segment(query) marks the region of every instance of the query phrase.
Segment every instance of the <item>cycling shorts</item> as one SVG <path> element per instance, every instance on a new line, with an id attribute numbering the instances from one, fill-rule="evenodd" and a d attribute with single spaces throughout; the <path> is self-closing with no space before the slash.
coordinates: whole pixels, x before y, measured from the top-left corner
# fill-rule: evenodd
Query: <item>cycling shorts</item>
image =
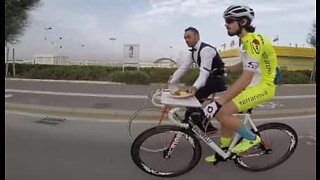
<path id="1" fill-rule="evenodd" d="M 256 85 L 251 87 L 249 87 L 247 88 L 239 94 L 239 95 L 232 99 L 232 101 L 237 107 L 240 113 L 254 107 L 260 104 L 269 100 L 274 96 L 275 92 L 275 86 L 274 84 L 264 83 L 260 83 Z"/>

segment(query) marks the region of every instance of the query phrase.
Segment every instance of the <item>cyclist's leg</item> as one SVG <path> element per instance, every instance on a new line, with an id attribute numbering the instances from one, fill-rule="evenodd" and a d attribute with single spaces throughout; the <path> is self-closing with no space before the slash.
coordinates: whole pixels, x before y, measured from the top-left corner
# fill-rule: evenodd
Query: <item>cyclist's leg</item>
<path id="1" fill-rule="evenodd" d="M 218 92 L 224 91 L 227 89 L 226 86 L 226 81 L 224 77 L 215 78 L 208 78 L 208 79 L 204 87 L 202 87 L 196 92 L 195 96 L 199 101 L 202 105 L 204 102 L 204 100 L 202 100 L 209 97 L 209 96 Z M 203 119 L 203 124 L 206 128 L 206 131 L 211 133 L 216 132 L 219 130 L 210 123 L 208 125 L 208 120 L 204 117 L 204 113 L 201 114 L 201 119 Z M 201 112 L 203 112 L 202 110 L 201 108 Z"/>
<path id="2" fill-rule="evenodd" d="M 211 93 L 209 90 L 211 90 L 207 87 L 209 86 L 205 86 L 201 88 L 196 92 L 195 96 L 201 104 L 202 103 L 205 101 L 203 99 L 208 97 Z M 187 109 L 185 115 L 185 121 L 188 121 L 191 114 L 195 112 L 199 113 L 200 115 L 200 120 L 204 119 L 204 113 L 202 109 L 203 108 L 197 108 L 187 107 Z M 201 129 L 202 128 L 203 128 L 201 124 L 199 124 Z"/>
<path id="3" fill-rule="evenodd" d="M 275 91 L 275 87 L 274 85 L 264 84 L 259 84 L 255 86 L 248 88 L 233 99 L 232 102 L 237 107 L 239 111 L 244 111 L 260 104 L 269 100 L 274 96 Z M 260 143 L 261 140 L 259 136 L 256 135 L 245 127 L 246 126 L 242 125 L 239 127 L 241 128 L 235 129 L 243 138 L 243 140 L 231 150 L 235 153 L 240 153 L 246 151 L 256 144 Z M 233 128 L 235 127 L 229 126 Z"/>
<path id="4" fill-rule="evenodd" d="M 240 120 L 234 119 L 233 116 L 234 118 L 233 114 L 237 113 L 238 111 L 237 107 L 233 104 L 229 102 L 225 104 L 224 104 L 216 115 L 215 118 L 219 121 L 221 125 L 221 129 L 220 146 L 223 149 L 227 150 L 230 145 L 232 138 L 233 133 L 236 128 L 240 127 Z M 214 155 L 208 156 L 205 159 L 206 162 L 213 163 L 217 161 L 218 159 L 218 157 L 215 153 Z M 235 121 L 231 123 L 230 121 Z"/>
<path id="5" fill-rule="evenodd" d="M 238 152 L 245 151 L 260 142 L 260 138 L 254 134 L 244 126 L 242 124 L 239 118 L 232 115 L 238 112 L 244 111 L 270 99 L 274 94 L 274 87 L 266 86 L 263 85 L 258 87 L 248 88 L 231 101 L 228 102 L 223 105 L 220 110 L 216 115 L 216 119 L 221 123 L 221 137 L 227 139 L 231 139 L 234 131 L 235 130 L 241 135 L 245 138 L 250 140 L 244 141 L 241 145 L 241 143 L 232 149 L 234 152 Z M 215 155 L 206 158 L 206 162 L 215 162 L 216 160 Z M 265 90 L 265 92 L 261 94 L 261 89 Z M 256 96 L 256 98 L 251 98 Z M 247 101 L 247 99 L 251 99 Z"/>
<path id="6" fill-rule="evenodd" d="M 199 89 L 196 93 L 195 96 L 199 101 L 201 103 L 205 102 L 203 101 L 205 100 L 200 100 L 209 97 L 210 95 L 215 94 L 218 92 L 222 92 L 226 90 L 227 89 L 226 82 L 226 81 L 224 77 L 218 77 L 216 78 L 209 78 L 206 82 L 205 86 L 200 88 Z"/>
<path id="7" fill-rule="evenodd" d="M 227 148 L 230 145 L 233 134 L 235 130 L 241 135 L 247 137 L 247 138 L 256 139 L 255 135 L 243 126 L 239 118 L 233 115 L 234 114 L 238 112 L 238 108 L 231 100 L 223 105 L 215 117 L 221 124 L 221 142 L 222 140 L 223 139 L 228 140 L 229 144 L 226 144 Z M 211 155 L 213 156 L 209 156 L 204 159 L 208 162 L 214 162 L 217 160 L 216 155 Z M 221 148 L 222 146 L 222 141 L 221 143 Z"/>

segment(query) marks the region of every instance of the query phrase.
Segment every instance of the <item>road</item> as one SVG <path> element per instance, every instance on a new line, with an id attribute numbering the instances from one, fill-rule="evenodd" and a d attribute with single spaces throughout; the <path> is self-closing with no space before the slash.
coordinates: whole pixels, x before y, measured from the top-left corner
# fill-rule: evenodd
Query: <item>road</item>
<path id="1" fill-rule="evenodd" d="M 54 125 L 39 123 L 38 121 L 45 117 L 37 116 L 29 116 L 16 114 L 7 112 L 5 115 L 5 180 L 15 180 L 19 179 L 28 180 L 78 180 L 135 179 L 144 180 L 163 179 L 146 174 L 135 166 L 130 157 L 130 147 L 131 143 L 127 136 L 126 131 L 127 125 L 125 121 L 101 121 L 89 120 L 67 119 L 58 124 Z M 293 127 L 297 132 L 299 136 L 299 144 L 293 156 L 281 165 L 273 169 L 266 171 L 254 173 L 237 168 L 232 162 L 221 163 L 214 167 L 210 164 L 205 163 L 203 159 L 205 156 L 212 153 L 207 146 L 203 146 L 203 156 L 199 164 L 191 171 L 184 175 L 172 179 L 178 180 L 211 179 L 221 180 L 234 179 L 285 180 L 285 179 L 296 180 L 306 179 L 309 180 L 314 180 L 316 176 L 316 142 L 315 115 L 306 117 L 296 118 L 269 119 L 269 120 L 287 123 Z M 258 121 L 259 124 L 265 121 Z"/>
<path id="2" fill-rule="evenodd" d="M 164 86 L 158 84 L 148 85 L 135 85 L 113 84 L 74 83 L 60 82 L 32 81 L 5 80 L 6 102 L 11 103 L 15 103 L 50 106 L 61 107 L 84 108 L 99 109 L 112 109 L 129 110 L 134 111 L 140 108 L 153 106 L 147 96 L 150 92 L 162 87 Z M 288 86 L 284 85 L 277 88 L 276 95 L 271 101 L 271 102 L 278 110 L 285 109 L 315 108 L 315 85 L 297 86 Z M 304 103 L 300 103 L 302 99 Z"/>
<path id="3" fill-rule="evenodd" d="M 133 163 L 130 157 L 130 147 L 131 143 L 126 133 L 127 122 L 113 119 L 80 119 L 68 117 L 62 123 L 55 125 L 45 124 L 36 122 L 46 117 L 43 115 L 17 114 L 12 111 L 6 111 L 5 128 L 5 163 L 6 180 L 27 179 L 33 180 L 42 179 L 50 180 L 63 179 L 128 179 L 134 177 L 134 179 L 159 179 L 159 178 L 148 175 L 138 169 Z M 120 109 L 132 112 L 143 107 L 152 106 L 147 96 L 149 92 L 163 87 L 159 84 L 147 85 L 130 85 L 103 83 L 102 84 L 90 83 L 61 82 L 9 80 L 5 80 L 5 103 L 13 103 L 31 105 L 77 109 L 82 108 L 108 110 Z M 315 179 L 315 116 L 302 118 L 278 119 L 278 121 L 287 122 L 298 131 L 300 141 L 296 152 L 286 163 L 274 169 L 258 173 L 251 173 L 237 168 L 231 163 L 222 163 L 215 167 L 202 161 L 190 172 L 185 175 L 171 179 L 195 179 L 200 177 L 204 179 L 231 179 L 235 178 L 246 179 L 289 179 Z M 271 108 L 278 110 L 287 109 L 292 111 L 305 108 L 315 108 L 315 85 L 308 86 L 296 86 L 279 86 L 275 96 L 269 104 L 265 104 L 259 108 L 267 111 Z M 203 156 L 213 153 L 208 148 L 203 147 Z"/>

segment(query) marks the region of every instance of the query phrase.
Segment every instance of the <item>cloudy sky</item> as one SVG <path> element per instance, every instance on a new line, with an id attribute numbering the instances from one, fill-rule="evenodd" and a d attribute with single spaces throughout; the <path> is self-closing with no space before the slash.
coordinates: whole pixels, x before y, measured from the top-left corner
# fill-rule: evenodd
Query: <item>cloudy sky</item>
<path id="1" fill-rule="evenodd" d="M 315 0 L 246 0 L 240 1 L 228 0 L 132 0 L 41 0 L 41 4 L 30 12 L 29 26 L 20 39 L 20 43 L 15 46 L 17 58 L 30 59 L 36 54 L 48 54 L 56 53 L 67 56 L 71 59 L 78 59 L 111 60 L 123 58 L 123 44 L 140 44 L 140 60 L 145 61 L 151 61 L 163 57 L 172 57 L 176 60 L 188 49 L 183 39 L 184 29 L 190 26 L 196 27 L 200 32 L 201 40 L 211 44 L 219 49 L 223 43 L 230 44 L 231 39 L 237 41 L 237 37 L 228 37 L 225 28 L 222 13 L 230 4 L 246 4 L 252 7 L 256 13 L 256 17 L 253 22 L 256 27 L 256 31 L 272 39 L 278 36 L 280 40 L 275 44 L 282 45 L 296 44 L 307 47 L 306 38 L 315 19 Z M 113 37 L 117 40 L 109 40 Z"/>

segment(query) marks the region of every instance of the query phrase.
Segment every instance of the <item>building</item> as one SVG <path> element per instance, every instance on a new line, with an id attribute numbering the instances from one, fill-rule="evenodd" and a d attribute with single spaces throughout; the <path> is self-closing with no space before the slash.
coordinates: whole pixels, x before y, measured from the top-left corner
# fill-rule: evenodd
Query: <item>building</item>
<path id="1" fill-rule="evenodd" d="M 70 63 L 67 56 L 60 56 L 48 54 L 49 55 L 34 55 L 34 64 L 41 64 L 58 65 L 69 65 Z"/>
<path id="2" fill-rule="evenodd" d="M 278 64 L 282 70 L 288 70 L 292 71 L 297 70 L 313 70 L 316 58 L 316 49 L 314 48 L 297 47 L 281 46 L 274 46 L 277 56 L 278 60 Z M 225 51 L 221 51 L 220 54 L 221 57 L 226 64 L 227 65 L 232 65 L 240 61 L 239 56 L 239 50 L 240 49 L 236 48 L 234 49 L 230 49 Z"/>

